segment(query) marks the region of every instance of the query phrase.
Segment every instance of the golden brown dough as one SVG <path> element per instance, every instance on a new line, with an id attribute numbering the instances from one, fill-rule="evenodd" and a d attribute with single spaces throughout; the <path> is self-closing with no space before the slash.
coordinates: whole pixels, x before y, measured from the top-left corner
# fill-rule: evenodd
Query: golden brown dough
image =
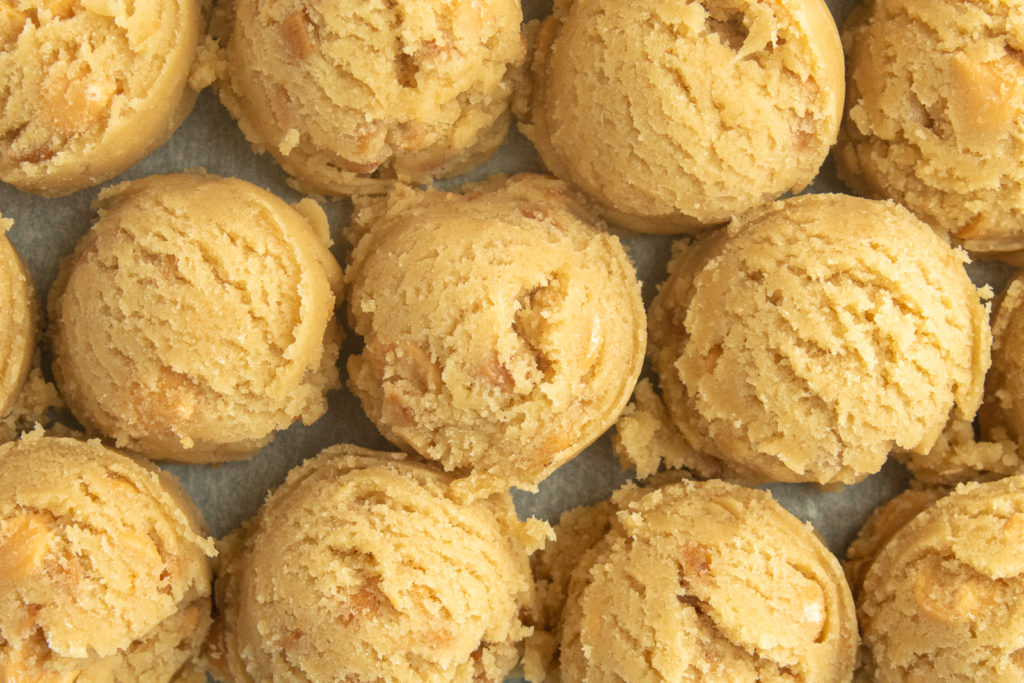
<path id="1" fill-rule="evenodd" d="M 1024 5 L 1018 0 L 871 0 L 854 11 L 843 30 L 843 37 L 849 58 L 847 110 L 835 154 L 840 178 L 860 194 L 899 201 L 941 233 L 954 236 L 971 252 L 1016 252 L 1024 247 L 1024 123 L 1024 25 L 1018 20 Z"/>
<path id="2" fill-rule="evenodd" d="M 0 179 L 25 191 L 56 197 L 100 183 L 129 167 L 166 141 L 192 109 L 198 91 L 213 78 L 202 74 L 197 62 L 203 22 L 203 4 L 198 0 L 9 0 L 0 5 L 0 99 L 4 104 L 0 119 Z"/>
<path id="3" fill-rule="evenodd" d="M 609 221 L 640 231 L 662 233 L 692 232 L 706 224 L 714 224 L 811 183 L 835 139 L 843 108 L 843 57 L 837 29 L 823 0 L 780 0 L 769 3 L 745 0 L 556 0 L 553 13 L 540 27 L 532 67 L 533 89 L 528 111 L 517 111 L 523 132 L 535 143 L 545 164 L 557 176 L 574 184 L 594 198 Z"/>
<path id="4" fill-rule="evenodd" d="M 136 461 L 93 442 L 43 437 L 39 431 L 0 448 L 0 680 L 13 681 L 124 683 L 169 681 L 199 650 L 210 624 L 210 557 L 215 551 L 198 511 L 172 476 L 141 460 Z"/>
<path id="5" fill-rule="evenodd" d="M 255 517 L 219 543 L 217 599 L 219 613 L 210 649 L 215 672 L 222 680 L 240 683 L 271 681 L 501 681 L 519 659 L 519 641 L 530 632 L 520 619 L 534 597 L 527 556 L 549 530 L 541 522 L 519 523 L 507 491 L 469 504 L 455 502 L 449 490 L 450 477 L 431 465 L 403 460 L 402 456 L 342 445 L 328 449 L 289 473 L 286 482 L 271 495 Z"/>
<path id="6" fill-rule="evenodd" d="M 520 29 L 522 15 L 519 0 L 485 0 L 442 2 L 423 0 L 364 0 L 340 3 L 326 0 L 280 0 L 272 3 L 253 0 L 232 0 L 220 3 L 215 24 L 226 64 L 220 85 L 220 97 L 257 151 L 268 151 L 305 191 L 332 194 L 387 190 L 394 180 L 417 183 L 465 172 L 490 156 L 503 140 L 508 127 L 512 77 L 526 56 Z"/>
<path id="7" fill-rule="evenodd" d="M 91 434 L 111 437 L 120 446 L 156 458 L 200 463 L 246 457 L 298 419 L 310 424 L 326 411 L 326 391 L 340 386 L 336 364 L 341 340 L 333 310 L 341 289 L 341 270 L 327 248 L 327 221 L 316 203 L 306 199 L 292 207 L 270 193 L 241 180 L 196 174 L 151 176 L 105 190 L 96 202 L 99 218 L 63 265 L 49 301 L 56 380 L 72 412 Z"/>
<path id="8" fill-rule="evenodd" d="M 345 279 L 351 285 L 349 310 L 353 329 L 364 338 L 364 350 L 348 359 L 349 383 L 369 416 L 389 439 L 466 476 L 455 488 L 473 497 L 514 486 L 530 488 L 582 450 L 610 426 L 627 401 L 640 370 L 646 341 L 643 303 L 634 270 L 618 239 L 595 228 L 591 212 L 562 182 L 542 176 L 524 174 L 451 193 L 401 188 L 384 199 L 358 201 L 350 238 L 356 243 Z"/>

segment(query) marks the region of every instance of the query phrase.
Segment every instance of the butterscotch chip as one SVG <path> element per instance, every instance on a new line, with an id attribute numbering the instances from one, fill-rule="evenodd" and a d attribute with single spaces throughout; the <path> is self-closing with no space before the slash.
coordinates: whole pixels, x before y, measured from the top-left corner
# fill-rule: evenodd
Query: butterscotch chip
<path id="1" fill-rule="evenodd" d="M 644 232 L 679 233 L 722 221 L 810 183 L 835 140 L 843 106 L 843 57 L 838 33 L 827 6 L 820 0 L 788 0 L 768 4 L 751 0 L 556 0 L 553 13 L 540 27 L 532 66 L 533 92 L 520 128 L 535 144 L 549 170 L 593 196 L 610 221 Z"/>
<path id="2" fill-rule="evenodd" d="M 11 220 L 0 218 L 0 418 L 5 417 L 10 411 L 30 371 L 37 340 L 36 302 L 34 290 L 23 263 L 4 234 L 14 224 Z"/>
<path id="3" fill-rule="evenodd" d="M 526 174 L 453 193 L 400 188 L 385 199 L 359 199 L 350 234 L 355 246 L 345 280 L 351 285 L 349 313 L 354 330 L 364 338 L 364 350 L 348 359 L 349 384 L 373 422 L 393 441 L 466 476 L 455 487 L 472 496 L 514 486 L 531 487 L 587 446 L 610 426 L 625 404 L 640 371 L 646 339 L 643 306 L 636 274 L 618 239 L 596 228 L 588 208 L 558 180 Z"/>
<path id="4" fill-rule="evenodd" d="M 197 59 L 202 23 L 202 4 L 196 0 L 152 0 L 132 3 L 113 0 L 14 0 L 0 5 L 0 93 L 4 105 L 0 120 L 0 179 L 25 191 L 51 196 L 60 196 L 110 179 L 151 152 L 169 137 L 190 112 L 203 79 L 189 79 Z"/>
<path id="5" fill-rule="evenodd" d="M 421 0 L 334 2 L 323 0 L 282 0 L 272 3 L 247 0 L 220 3 L 214 23 L 227 67 L 220 83 L 221 100 L 237 120 L 243 132 L 258 151 L 268 151 L 304 190 L 330 194 L 385 190 L 395 179 L 417 183 L 464 172 L 486 159 L 501 144 L 508 127 L 512 77 L 525 57 L 525 45 L 519 29 L 523 14 L 518 0 L 440 3 Z"/>
<path id="6" fill-rule="evenodd" d="M 559 667 L 563 681 L 676 680 L 849 681 L 858 641 L 853 601 L 838 562 L 809 527 L 790 515 L 766 493 L 718 481 L 673 483 L 650 489 L 625 488 L 614 496 L 611 503 L 573 514 L 555 529 L 559 542 L 539 558 L 548 593 L 561 591 L 564 604 L 555 630 L 560 646 Z M 564 567 L 577 561 L 566 581 Z M 548 558 L 550 552 L 569 554 L 565 557 Z"/>
<path id="7" fill-rule="evenodd" d="M 951 416 L 971 420 L 980 402 L 983 379 L 989 363 L 990 334 L 987 311 L 963 267 L 967 256 L 944 243 L 925 225 L 895 203 L 816 193 L 777 202 L 743 216 L 692 246 L 680 243 L 649 312 L 652 360 L 672 422 L 701 459 L 692 464 L 702 476 L 728 476 L 742 479 L 852 483 L 879 470 L 893 448 L 926 455 Z M 706 473 L 707 455 L 722 463 Z"/>
<path id="8" fill-rule="evenodd" d="M 17 442 L 0 445 L 0 607 L 0 679 L 15 681 L 169 681 L 199 650 L 210 624 L 211 571 L 208 558 L 216 551 L 198 511 L 172 476 L 142 461 L 135 461 L 96 443 L 46 437 L 33 432 Z"/>
<path id="9" fill-rule="evenodd" d="M 940 0 L 924 6 L 911 0 L 878 0 L 853 11 L 842 34 L 849 58 L 847 110 L 835 154 L 840 178 L 860 194 L 899 201 L 942 234 L 951 235 L 973 252 L 1017 252 L 1024 246 L 1024 168 L 1019 161 L 1024 151 L 1024 62 L 1021 58 L 1024 28 L 1019 21 L 1020 8 L 1012 3 Z"/>
<path id="10" fill-rule="evenodd" d="M 1021 607 L 1024 590 L 1024 479 L 1017 476 L 995 482 L 965 484 L 920 512 L 891 537 L 868 567 L 858 601 L 862 637 L 869 653 L 864 666 L 873 681 L 933 680 L 938 682 L 970 680 L 1015 680 L 1024 676 L 1024 611 Z"/>
<path id="11" fill-rule="evenodd" d="M 402 460 L 402 456 L 342 445 L 327 450 L 294 470 L 253 519 L 221 541 L 217 573 L 217 631 L 210 647 L 215 674 L 225 681 L 290 681 L 297 670 L 308 680 L 501 681 L 517 662 L 519 642 L 530 630 L 521 623 L 521 612 L 531 603 L 533 592 L 527 553 L 538 544 L 544 525 L 519 523 L 507 491 L 469 504 L 455 502 L 449 490 L 450 477 L 430 465 Z"/>
<path id="12" fill-rule="evenodd" d="M 116 186 L 100 194 L 97 221 L 64 263 L 49 300 L 56 380 L 72 412 L 90 433 L 114 438 L 118 445 L 155 458 L 199 462 L 246 457 L 298 419 L 309 424 L 326 412 L 325 392 L 340 385 L 336 365 L 341 337 L 333 313 L 342 272 L 327 248 L 326 218 L 310 199 L 291 207 L 270 193 L 241 180 L 191 174 L 150 177 Z"/>

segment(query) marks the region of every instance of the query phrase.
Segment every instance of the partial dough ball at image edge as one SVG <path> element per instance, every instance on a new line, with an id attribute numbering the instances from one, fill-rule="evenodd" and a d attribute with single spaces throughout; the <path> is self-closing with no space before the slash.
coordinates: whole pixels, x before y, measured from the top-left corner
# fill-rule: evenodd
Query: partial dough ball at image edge
<path id="1" fill-rule="evenodd" d="M 211 621 L 211 556 L 216 552 L 199 512 L 172 475 L 94 443 L 46 437 L 37 432 L 25 436 L 21 441 L 0 445 L 0 591 L 6 596 L 0 602 L 0 672 L 6 680 L 58 680 L 169 681 L 198 654 Z"/>
<path id="2" fill-rule="evenodd" d="M 814 194 L 779 201 L 738 218 L 726 228 L 690 246 L 680 242 L 649 312 L 651 356 L 671 422 L 705 465 L 709 456 L 719 464 L 703 476 L 725 476 L 745 481 L 809 481 L 823 484 L 853 483 L 879 470 L 892 450 L 905 460 L 925 459 L 950 417 L 971 420 L 979 407 L 991 342 L 985 291 L 973 286 L 964 268 L 966 254 L 947 245 L 905 209 L 894 204 L 838 195 Z"/>
<path id="3" fill-rule="evenodd" d="M 404 456 L 341 445 L 330 448 L 292 471 L 254 518 L 219 543 L 217 590 L 218 615 L 211 642 L 213 673 L 224 681 L 275 681 L 301 671 L 312 680 L 502 680 L 519 660 L 520 640 L 530 632 L 522 620 L 534 596 L 528 556 L 550 530 L 541 522 L 519 523 L 507 491 L 469 504 L 455 501 L 449 489 L 451 478 L 432 465 L 403 460 Z"/>
<path id="4" fill-rule="evenodd" d="M 35 293 L 26 268 L 4 233 L 13 225 L 12 221 L 0 217 L 0 418 L 5 417 L 12 406 L 30 370 L 37 339 L 37 321 Z"/>
<path id="5" fill-rule="evenodd" d="M 558 0 L 551 16 L 540 26 L 532 68 L 532 93 L 515 107 L 523 133 L 534 142 L 548 170 L 593 196 L 609 222 L 644 233 L 694 233 L 792 191 L 799 191 L 812 181 L 835 140 L 842 113 L 844 87 L 843 58 L 838 32 L 827 5 L 820 0 L 791 0 L 765 4 L 745 0 L 697 1 Z"/>
<path id="6" fill-rule="evenodd" d="M 199 174 L 146 177 L 105 190 L 94 205 L 100 216 L 64 263 L 48 299 L 56 381 L 71 411 L 90 434 L 112 438 L 119 446 L 150 457 L 188 462 L 210 462 L 248 457 L 272 439 L 274 432 L 300 420 L 309 425 L 327 410 L 326 392 L 340 386 L 337 364 L 341 335 L 333 310 L 341 294 L 341 269 L 330 252 L 327 222 L 321 208 L 308 199 L 291 206 L 265 190 L 242 180 Z"/>
<path id="7" fill-rule="evenodd" d="M 503 142 L 510 122 L 509 101 L 525 55 L 525 42 L 521 34 L 522 10 L 518 0 L 483 0 L 479 2 L 436 3 L 423 0 L 368 0 L 357 3 L 293 0 L 270 3 L 235 0 L 219 5 L 212 29 L 220 44 L 225 71 L 219 82 L 219 96 L 257 152 L 269 152 L 303 191 L 334 195 L 386 191 L 395 181 L 421 183 L 466 172 L 486 160 Z"/>
<path id="8" fill-rule="evenodd" d="M 381 432 L 394 443 L 436 461 L 462 478 L 454 487 L 470 497 L 516 486 L 529 489 L 585 448 L 611 425 L 629 398 L 642 364 L 647 332 L 640 289 L 633 266 L 618 239 L 599 230 L 589 206 L 560 181 L 529 173 L 464 188 L 459 194 L 400 188 L 383 199 L 360 199 L 348 237 L 355 244 L 346 273 L 351 328 L 364 339 L 364 350 L 348 358 L 349 385 Z"/>
<path id="9" fill-rule="evenodd" d="M 212 79 L 212 69 L 205 68 L 206 52 L 201 48 L 207 7 L 199 0 L 156 0 L 134 3 L 67 1 L 43 3 L 15 2 L 0 7 L 0 75 L 0 86 L 5 104 L 0 121 L 0 179 L 27 192 L 57 197 L 101 183 L 123 171 L 163 144 L 187 117 L 200 90 Z"/>

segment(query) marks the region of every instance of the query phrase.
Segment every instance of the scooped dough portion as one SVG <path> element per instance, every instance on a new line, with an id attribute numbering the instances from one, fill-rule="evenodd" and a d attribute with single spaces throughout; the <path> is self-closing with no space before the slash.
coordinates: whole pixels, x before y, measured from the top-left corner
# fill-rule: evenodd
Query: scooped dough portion
<path id="1" fill-rule="evenodd" d="M 340 385 L 336 366 L 341 337 L 333 313 L 342 273 L 326 246 L 326 220 L 318 205 L 307 199 L 293 207 L 260 188 L 241 180 L 193 174 L 148 177 L 106 189 L 95 205 L 100 217 L 63 265 L 49 300 L 56 378 L 71 411 L 90 433 L 115 439 L 118 445 L 155 458 L 199 462 L 246 457 L 296 420 L 310 424 L 326 411 L 325 392 Z"/>
<path id="2" fill-rule="evenodd" d="M 691 247 L 680 242 L 650 311 L 651 357 L 673 423 L 697 453 L 720 460 L 727 474 L 741 479 L 851 483 L 879 470 L 893 448 L 924 454 L 931 449 L 951 415 L 970 420 L 978 408 L 991 345 L 987 311 L 963 267 L 967 256 L 949 246 L 906 210 L 892 203 L 817 193 L 779 201 L 741 217 Z"/>
<path id="3" fill-rule="evenodd" d="M 191 0 L 14 0 L 0 4 L 0 101 L 5 102 L 0 117 L 0 179 L 25 191 L 56 197 L 97 184 L 121 172 L 163 143 L 191 111 L 198 90 L 211 80 L 198 74 L 189 82 L 197 57 L 203 22 L 201 1 Z"/>
<path id="4" fill-rule="evenodd" d="M 403 460 L 401 456 L 341 445 L 327 450 L 294 470 L 253 519 L 222 541 L 217 580 L 218 621 L 211 649 L 215 675 L 226 681 L 339 680 L 366 681 L 501 681 L 519 660 L 519 641 L 530 632 L 520 617 L 534 596 L 527 554 L 540 543 L 547 527 L 539 522 L 519 523 L 507 492 L 466 504 L 454 501 L 449 490 L 450 477 L 431 465 Z"/>
<path id="5" fill-rule="evenodd" d="M 389 439 L 468 477 L 455 487 L 472 496 L 516 486 L 530 488 L 586 447 L 613 423 L 631 393 L 642 363 L 646 339 L 643 305 L 634 269 L 618 239 L 598 229 L 587 206 L 559 180 L 524 173 L 451 193 L 400 188 L 384 199 L 358 201 L 350 238 L 356 245 L 345 277 L 350 286 L 350 315 L 353 329 L 364 338 L 364 350 L 348 359 L 349 383 L 369 416 Z"/>
<path id="6" fill-rule="evenodd" d="M 719 481 L 681 482 L 645 489 L 627 488 L 613 496 L 613 510 L 601 504 L 590 513 L 572 515 L 555 530 L 560 542 L 551 549 L 579 559 L 569 578 L 559 625 L 561 679 L 573 681 L 850 681 L 858 641 L 853 601 L 839 565 L 811 529 L 784 510 L 768 494 Z M 557 571 L 561 558 L 548 559 L 546 549 L 539 565 L 556 569 L 548 588 L 566 584 Z M 565 543 L 560 535 L 571 530 L 593 545 L 581 550 L 571 536 Z M 602 537 L 592 532 L 607 527 Z"/>
<path id="7" fill-rule="evenodd" d="M 858 601 L 862 637 L 870 654 L 865 663 L 868 679 L 882 683 L 912 680 L 945 681 L 1015 681 L 1024 678 L 1024 663 L 1020 655 L 1024 645 L 1024 478 L 1017 476 L 995 482 L 962 485 L 949 495 L 928 506 L 891 537 L 867 570 Z"/>
<path id="8" fill-rule="evenodd" d="M 842 33 L 849 57 L 847 111 L 837 147 L 836 160 L 840 178 L 861 195 L 898 200 L 940 233 L 958 238 L 968 250 L 982 252 L 1015 252 L 1024 248 L 1024 167 L 1018 161 L 1024 154 L 1024 26 L 1019 19 L 1024 3 L 986 0 L 919 2 L 915 0 L 878 0 L 853 11 Z"/>
<path id="9" fill-rule="evenodd" d="M 226 66 L 220 85 L 221 98 L 257 151 L 268 151 L 306 191 L 329 194 L 385 190 L 394 180 L 417 183 L 461 173 L 484 161 L 502 142 L 508 127 L 512 79 L 525 57 L 525 43 L 521 34 L 522 11 L 518 0 L 484 0 L 445 2 L 422 0 L 365 0 L 341 3 L 327 0 L 233 0 L 219 4 L 215 25 Z"/>
<path id="10" fill-rule="evenodd" d="M 0 420 L 10 412 L 31 368 L 37 340 L 37 321 L 35 292 L 23 263 L 4 233 L 12 227 L 13 221 L 0 217 Z"/>
<path id="11" fill-rule="evenodd" d="M 208 558 L 216 551 L 198 511 L 170 474 L 92 442 L 45 437 L 39 432 L 0 446 L 0 595 L 0 679 L 15 681 L 47 681 L 106 682 L 169 681 L 200 649 L 210 624 L 211 571 Z"/>
<path id="12" fill-rule="evenodd" d="M 547 167 L 597 200 L 608 220 L 636 230 L 660 233 L 688 232 L 726 219 L 811 183 L 835 139 L 844 103 L 843 57 L 838 32 L 826 4 L 820 0 L 784 0 L 768 3 L 745 0 L 556 0 L 553 13 L 540 28 L 532 67 L 533 89 L 528 111 L 519 112 L 523 131 L 536 145 Z"/>

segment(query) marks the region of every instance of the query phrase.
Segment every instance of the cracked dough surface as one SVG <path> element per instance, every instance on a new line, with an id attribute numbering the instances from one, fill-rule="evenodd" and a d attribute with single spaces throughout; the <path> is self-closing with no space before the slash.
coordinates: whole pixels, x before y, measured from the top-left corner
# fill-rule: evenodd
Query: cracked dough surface
<path id="1" fill-rule="evenodd" d="M 330 448 L 290 472 L 284 484 L 270 496 L 254 518 L 220 542 L 217 576 L 218 619 L 212 651 L 216 676 L 231 682 L 334 680 L 455 681 L 502 680 L 519 659 L 519 642 L 530 630 L 519 620 L 534 596 L 528 556 L 548 530 L 541 522 L 519 523 L 507 491 L 467 504 L 454 501 L 449 488 L 451 478 L 433 465 L 403 460 L 403 456 L 342 445 Z"/>
<path id="2" fill-rule="evenodd" d="M 905 457 L 924 461 L 951 415 L 970 421 L 978 408 L 990 349 L 988 310 L 964 269 L 965 253 L 951 248 L 898 204 L 839 195 L 814 194 L 780 201 L 751 212 L 692 246 L 679 243 L 649 314 L 652 360 L 671 419 L 696 452 L 719 459 L 724 472 L 745 480 L 853 483 L 878 470 L 894 447 L 906 451 Z"/>
<path id="3" fill-rule="evenodd" d="M 839 177 L 859 194 L 898 200 L 939 232 L 957 237 L 970 251 L 990 252 L 1020 251 L 1024 246 L 1024 167 L 1019 161 L 1024 154 L 1024 23 L 1020 19 L 1024 6 L 1019 0 L 924 1 L 920 0 L 873 0 L 852 12 L 842 36 L 849 56 L 847 110 L 835 153 Z"/>
<path id="4" fill-rule="evenodd" d="M 202 4 L 196 0 L 11 0 L 0 5 L 0 98 L 0 179 L 22 190 L 49 196 L 60 196 L 108 180 L 151 152 L 169 137 L 190 112 L 202 83 L 189 84 L 202 29 Z"/>
<path id="5" fill-rule="evenodd" d="M 1024 538 L 1024 479 L 1016 475 L 996 482 L 965 484 L 917 514 L 887 541 L 866 572 L 858 602 L 858 614 L 864 644 L 870 652 L 864 672 L 868 679 L 882 683 L 913 680 L 946 681 L 1018 681 L 1024 677 Z"/>
<path id="6" fill-rule="evenodd" d="M 555 530 L 559 541 L 539 557 L 540 564 L 554 570 L 544 588 L 551 606 L 552 588 L 564 601 L 559 627 L 561 680 L 571 681 L 849 681 L 858 640 L 853 601 L 839 565 L 812 530 L 778 505 L 769 494 L 714 480 L 705 482 L 679 482 L 651 488 L 624 487 L 607 503 L 568 514 Z M 548 557 L 549 553 L 567 553 L 567 557 Z M 567 579 L 564 569 L 576 562 Z"/>
<path id="7" fill-rule="evenodd" d="M 555 0 L 553 13 L 540 27 L 532 66 L 533 92 L 527 110 L 518 113 L 523 131 L 535 144 L 549 170 L 593 196 L 609 221 L 643 232 L 678 233 L 721 222 L 789 191 L 798 191 L 812 181 L 835 139 L 843 108 L 843 58 L 838 32 L 826 4 L 820 0 L 784 0 L 768 3 L 745 0 L 695 0 L 672 2 L 653 0 Z"/>
<path id="8" fill-rule="evenodd" d="M 37 318 L 35 292 L 24 265 L 4 233 L 13 225 L 13 221 L 0 217 L 0 419 L 4 418 L 10 411 L 30 371 L 37 340 Z"/>
<path id="9" fill-rule="evenodd" d="M 349 385 L 384 436 L 468 477 L 455 486 L 471 496 L 513 487 L 531 487 L 587 446 L 613 423 L 633 388 L 642 363 L 646 339 L 643 305 L 635 271 L 618 239 L 598 229 L 587 206 L 560 181 L 538 175 L 524 174 L 464 189 L 461 194 L 400 188 L 384 199 L 358 200 L 349 239 L 356 244 L 347 271 L 352 327 L 364 340 L 364 350 L 348 359 Z"/>
<path id="10" fill-rule="evenodd" d="M 76 681 L 80 683 L 123 683 L 168 681 L 199 651 L 210 623 L 210 560 L 215 551 L 198 511 L 172 476 L 143 461 L 131 459 L 98 444 L 43 436 L 38 432 L 0 447 L 0 595 L 0 679 L 15 681 Z"/>
<path id="11" fill-rule="evenodd" d="M 526 55 L 520 28 L 522 13 L 519 0 L 451 0 L 443 3 L 424 0 L 366 0 L 342 3 L 319 0 L 280 0 L 271 4 L 254 0 L 233 0 L 219 4 L 215 25 L 226 65 L 219 95 L 257 151 L 268 151 L 306 191 L 336 195 L 387 189 L 394 178 L 415 184 L 462 173 L 484 161 L 501 144 L 508 128 L 512 78 Z"/>
<path id="12" fill-rule="evenodd" d="M 115 439 L 118 445 L 155 458 L 201 463 L 248 456 L 297 419 L 310 424 L 326 411 L 325 392 L 340 385 L 336 364 L 341 336 L 333 314 L 342 271 L 325 245 L 327 226 L 323 212 L 310 199 L 291 206 L 264 190 L 241 180 L 196 174 L 145 177 L 104 190 L 97 201 L 98 219 L 64 263 L 49 298 L 55 377 L 71 411 L 90 432 Z"/>

